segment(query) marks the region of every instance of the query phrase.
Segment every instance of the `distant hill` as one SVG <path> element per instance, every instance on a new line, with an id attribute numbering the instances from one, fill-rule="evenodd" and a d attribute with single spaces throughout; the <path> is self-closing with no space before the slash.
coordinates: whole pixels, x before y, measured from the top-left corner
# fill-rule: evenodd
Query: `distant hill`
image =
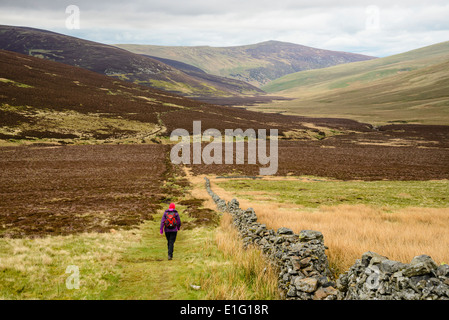
<path id="1" fill-rule="evenodd" d="M 223 47 L 195 46 L 197 47 L 140 45 L 128 44 L 117 44 L 116 46 L 136 53 L 149 55 L 161 58 L 174 60 L 189 64 L 199 68 L 208 73 L 244 81 L 259 87 L 285 75 L 300 71 L 327 67 L 339 64 L 374 59 L 374 57 L 351 53 L 332 51 L 314 48 L 296 44 L 277 41 L 267 41 L 261 43 L 243 46 Z"/>
<path id="2" fill-rule="evenodd" d="M 323 69 L 306 71 L 291 74 L 278 79 L 263 87 L 265 91 L 292 98 L 293 100 L 269 106 L 274 110 L 281 110 L 287 113 L 315 116 L 328 116 L 345 117 L 363 121 L 383 123 L 390 122 L 407 122 L 437 124 L 449 124 L 449 41 L 400 54 L 378 59 L 341 65 Z"/>
<path id="3" fill-rule="evenodd" d="M 161 62 L 174 68 L 181 71 L 194 79 L 211 85 L 224 91 L 239 95 L 256 95 L 265 94 L 265 92 L 258 88 L 243 81 L 238 80 L 226 77 L 218 76 L 207 73 L 199 68 L 185 63 L 174 60 L 161 58 L 152 56 L 146 56 Z M 223 98 L 227 95 L 220 94 L 207 96 L 210 98 Z M 208 99 L 202 99 L 203 101 Z"/>
<path id="4" fill-rule="evenodd" d="M 0 26 L 0 49 L 16 52 L 84 68 L 99 73 L 114 77 L 118 79 L 145 85 L 192 97 L 206 97 L 252 95 L 263 93 L 260 89 L 243 82 L 221 77 L 209 77 L 196 74 L 188 74 L 174 67 L 154 59 L 111 46 L 34 28 L 7 26 Z"/>

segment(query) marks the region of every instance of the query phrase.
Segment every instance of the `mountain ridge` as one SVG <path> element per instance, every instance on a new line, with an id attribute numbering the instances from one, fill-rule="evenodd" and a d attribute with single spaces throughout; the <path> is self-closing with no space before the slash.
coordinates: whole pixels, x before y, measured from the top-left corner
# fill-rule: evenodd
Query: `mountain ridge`
<path id="1" fill-rule="evenodd" d="M 248 45 L 224 47 L 198 46 L 168 46 L 125 44 L 115 44 L 114 46 L 138 53 L 166 59 L 171 59 L 195 66 L 211 74 L 228 77 L 244 81 L 259 87 L 287 74 L 293 73 L 302 70 L 321 68 L 343 63 L 375 59 L 374 57 L 353 53 L 320 49 L 302 45 L 274 40 L 269 40 L 262 42 Z"/>
<path id="2" fill-rule="evenodd" d="M 233 96 L 262 94 L 261 90 L 243 82 L 216 77 L 213 80 L 191 76 L 173 67 L 154 59 L 130 52 L 117 47 L 65 35 L 51 31 L 27 27 L 21 27 L 0 25 L 0 49 L 7 50 L 60 62 L 75 66 L 82 67 L 89 70 L 117 78 L 192 97 L 211 96 Z"/>

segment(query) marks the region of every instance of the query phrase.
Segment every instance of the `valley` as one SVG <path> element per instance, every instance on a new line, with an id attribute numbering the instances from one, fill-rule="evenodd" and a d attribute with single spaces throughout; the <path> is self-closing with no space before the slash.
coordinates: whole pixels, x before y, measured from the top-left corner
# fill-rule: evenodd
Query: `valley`
<path id="1" fill-rule="evenodd" d="M 214 189 L 228 201 L 236 197 L 245 208 L 255 207 L 262 223 L 271 228 L 289 227 L 296 233 L 306 230 L 322 230 L 333 274 L 337 276 L 345 272 L 363 253 L 372 250 L 407 264 L 415 255 L 428 254 L 440 265 L 448 263 L 446 231 L 449 223 L 449 185 L 448 42 L 389 57 L 379 58 L 329 51 L 275 41 L 236 47 L 175 47 L 124 45 L 116 47 L 31 28 L 0 26 L 0 299 L 67 299 L 112 300 L 215 299 L 250 300 L 283 299 L 278 287 L 279 270 L 268 265 L 262 252 L 252 247 L 244 248 L 229 213 L 219 211 L 204 187 L 204 178 L 210 178 Z M 186 133 L 186 142 L 195 141 L 198 135 L 195 123 L 200 121 L 202 130 L 215 129 L 216 142 L 226 141 L 226 130 L 278 130 L 277 146 L 265 149 L 277 163 L 276 173 L 263 177 L 258 170 L 270 164 L 251 163 L 249 151 L 239 156 L 233 153 L 229 163 L 205 163 L 203 154 L 198 163 L 175 164 L 170 153 L 178 142 L 169 138 L 177 128 Z M 174 261 L 166 261 L 166 239 L 158 234 L 161 215 L 172 201 L 176 204 L 183 222 L 176 245 Z M 79 291 L 66 287 L 67 267 L 77 265 L 82 276 Z M 242 146 L 247 151 L 251 138 L 243 136 L 228 141 L 233 151 Z M 171 274 L 165 278 L 159 273 L 162 267 Z M 258 139 L 258 148 L 268 142 Z"/>

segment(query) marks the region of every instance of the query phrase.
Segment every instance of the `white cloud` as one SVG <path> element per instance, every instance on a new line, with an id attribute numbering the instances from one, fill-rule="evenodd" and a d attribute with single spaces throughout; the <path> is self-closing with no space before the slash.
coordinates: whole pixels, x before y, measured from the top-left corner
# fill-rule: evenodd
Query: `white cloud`
<path id="1" fill-rule="evenodd" d="M 69 3 L 46 0 L 35 1 L 3 0 L 0 6 L 0 21 L 4 24 L 27 26 L 46 29 L 105 43 L 142 43 L 168 45 L 200 45 L 223 46 L 248 44 L 268 40 L 287 41 L 320 48 L 363 53 L 378 56 L 383 56 L 402 52 L 430 44 L 449 40 L 449 6 L 446 0 L 435 0 L 424 3 L 416 0 L 402 1 L 372 0 L 353 1 L 346 0 L 338 1 L 322 0 L 308 1 L 286 0 L 220 0 L 159 0 L 126 2 L 122 0 L 98 1 L 76 0 L 72 2 L 80 8 L 81 30 L 66 30 L 65 25 L 66 14 L 65 9 Z"/>

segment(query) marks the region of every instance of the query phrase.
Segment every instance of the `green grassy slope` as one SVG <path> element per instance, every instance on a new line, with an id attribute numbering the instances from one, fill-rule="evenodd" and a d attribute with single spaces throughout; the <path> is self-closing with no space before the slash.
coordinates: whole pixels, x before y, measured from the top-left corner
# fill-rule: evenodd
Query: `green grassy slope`
<path id="1" fill-rule="evenodd" d="M 360 204 L 394 209 L 413 207 L 443 208 L 449 206 L 449 201 L 446 195 L 449 184 L 446 180 L 434 181 L 348 181 L 326 180 L 311 176 L 309 180 L 271 181 L 254 180 L 250 181 L 237 179 L 220 182 L 219 186 L 234 193 L 240 193 L 242 198 L 252 201 L 257 201 L 258 197 L 265 194 L 269 195 L 269 201 L 299 205 L 310 210 L 321 206 L 356 205 Z M 244 193 L 249 190 L 255 193 Z"/>
<path id="2" fill-rule="evenodd" d="M 312 70 L 294 73 L 278 79 L 263 87 L 266 92 L 279 92 L 283 91 L 290 92 L 294 92 L 298 87 L 311 86 L 320 86 L 324 88 L 331 89 L 342 87 L 346 87 L 359 82 L 367 82 L 380 79 L 400 73 L 415 70 L 442 62 L 449 59 L 449 41 L 418 49 L 397 55 L 372 60 L 340 65 L 322 69 Z"/>
<path id="3" fill-rule="evenodd" d="M 144 45 L 120 44 L 116 46 L 132 52 L 180 61 L 197 67 L 211 74 L 223 76 L 245 81 L 256 86 L 260 86 L 285 75 L 299 71 L 327 67 L 343 63 L 372 59 L 372 57 L 356 54 L 318 49 L 295 44 L 276 41 L 267 41 L 261 43 L 243 46 L 225 47 L 210 47 L 206 46 L 188 47 L 175 47 Z"/>
<path id="4" fill-rule="evenodd" d="M 276 109 L 282 108 L 284 112 L 304 115 L 349 117 L 354 119 L 377 123 L 383 123 L 391 121 L 402 121 L 435 124 L 449 124 L 449 76 L 447 72 L 449 64 L 449 42 L 445 42 L 394 56 L 368 61 L 346 64 L 318 70 L 306 71 L 288 75 L 273 82 L 262 88 L 268 92 L 273 92 L 295 99 L 289 102 L 273 104 L 269 108 Z"/>

